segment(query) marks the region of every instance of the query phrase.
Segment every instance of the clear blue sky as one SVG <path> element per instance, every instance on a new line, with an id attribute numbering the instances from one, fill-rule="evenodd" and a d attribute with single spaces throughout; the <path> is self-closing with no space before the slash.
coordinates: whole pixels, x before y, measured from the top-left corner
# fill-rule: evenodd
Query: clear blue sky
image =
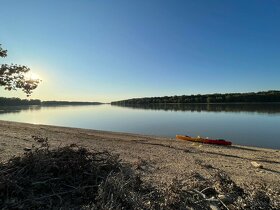
<path id="1" fill-rule="evenodd" d="M 1 59 L 0 63 L 14 63 L 27 65 L 44 80 L 31 97 L 45 100 L 52 100 L 100 101 L 107 102 L 115 100 L 137 97 L 174 95 L 222 92 L 243 92 L 276 89 L 280 90 L 280 1 L 276 0 L 146 0 L 44 0 L 0 0 L 0 42 L 3 48 L 9 49 L 8 58 Z M 12 92 L 7 92 L 0 88 L 0 95 L 4 96 L 25 97 L 20 91 Z"/>

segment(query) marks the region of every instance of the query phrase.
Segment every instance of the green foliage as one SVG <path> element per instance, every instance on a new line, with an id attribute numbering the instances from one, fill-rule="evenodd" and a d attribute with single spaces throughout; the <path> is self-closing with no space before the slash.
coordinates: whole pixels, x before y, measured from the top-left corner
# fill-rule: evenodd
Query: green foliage
<path id="1" fill-rule="evenodd" d="M 69 106 L 73 106 L 78 105 L 76 106 L 87 105 L 99 105 L 103 103 L 97 102 L 88 102 L 70 101 L 41 101 L 37 99 L 33 99 L 27 100 L 29 99 L 12 98 L 0 97 L 0 106 L 17 106 L 32 105 L 51 106 L 58 106 L 62 105 L 63 106 L 67 105 Z"/>
<path id="2" fill-rule="evenodd" d="M 27 96 L 30 96 L 33 90 L 36 89 L 40 81 L 39 79 L 30 79 L 26 78 L 26 73 L 30 71 L 31 70 L 27 67 L 28 66 L 11 64 L 12 65 L 5 64 L 1 64 L 0 69 L 0 86 L 4 86 L 6 91 L 7 90 L 13 90 L 20 89 L 24 92 L 25 92 Z M 7 56 L 7 50 L 5 50 L 0 46 L 0 57 L 4 58 L 5 57 Z"/>
<path id="3" fill-rule="evenodd" d="M 41 101 L 37 99 L 30 100 L 17 98 L 10 98 L 0 97 L 0 106 L 14 106 L 31 105 L 41 105 Z"/>
<path id="4" fill-rule="evenodd" d="M 6 57 L 7 55 L 7 50 L 2 49 L 2 48 L 0 43 L 0 57 Z"/>
<path id="5" fill-rule="evenodd" d="M 182 104 L 195 103 L 232 103 L 252 103 L 275 102 L 280 102 L 280 91 L 272 90 L 268 91 L 253 93 L 234 93 L 220 94 L 192 95 L 188 96 L 184 95 L 180 96 L 167 96 L 161 97 L 141 98 L 137 98 L 119 101 L 113 102 L 110 104 L 117 105 L 123 105 L 140 104 L 138 105 L 145 104 L 167 104 L 178 103 Z"/>

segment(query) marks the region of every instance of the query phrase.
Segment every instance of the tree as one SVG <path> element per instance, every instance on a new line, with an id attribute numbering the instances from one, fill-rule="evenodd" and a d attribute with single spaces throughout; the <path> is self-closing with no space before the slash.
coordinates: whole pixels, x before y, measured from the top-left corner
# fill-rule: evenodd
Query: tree
<path id="1" fill-rule="evenodd" d="M 40 81 L 39 79 L 35 79 L 27 78 L 26 74 L 31 70 L 26 66 L 22 65 L 18 65 L 10 64 L 12 65 L 5 64 L 1 64 L 0 69 L 0 86 L 4 86 L 6 91 L 7 90 L 13 90 L 20 89 L 28 95 L 26 96 L 30 96 L 33 90 L 36 89 Z M 5 58 L 7 55 L 7 50 L 3 49 L 0 43 L 0 57 Z"/>

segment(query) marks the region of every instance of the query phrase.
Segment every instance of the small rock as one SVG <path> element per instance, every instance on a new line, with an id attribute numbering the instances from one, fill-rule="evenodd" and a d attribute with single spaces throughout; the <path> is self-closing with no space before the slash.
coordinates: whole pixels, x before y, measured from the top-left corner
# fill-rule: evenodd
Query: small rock
<path id="1" fill-rule="evenodd" d="M 252 161 L 251 164 L 253 167 L 259 168 L 263 168 L 263 165 L 260 164 L 254 161 Z"/>

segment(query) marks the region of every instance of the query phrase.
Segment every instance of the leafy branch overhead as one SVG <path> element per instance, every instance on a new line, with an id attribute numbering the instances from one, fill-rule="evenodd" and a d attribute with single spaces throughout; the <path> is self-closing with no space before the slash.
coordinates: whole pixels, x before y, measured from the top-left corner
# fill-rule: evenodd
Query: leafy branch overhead
<path id="1" fill-rule="evenodd" d="M 11 64 L 12 65 L 5 64 L 1 64 L 0 69 L 0 86 L 4 86 L 6 91 L 7 90 L 13 90 L 20 89 L 28 95 L 26 96 L 30 96 L 33 90 L 37 88 L 37 87 L 41 80 L 37 79 L 27 78 L 26 74 L 31 70 L 27 67 L 28 66 Z M 5 50 L 1 47 L 1 43 L 0 46 L 0 57 L 4 58 L 5 57 L 7 56 L 7 50 Z"/>

